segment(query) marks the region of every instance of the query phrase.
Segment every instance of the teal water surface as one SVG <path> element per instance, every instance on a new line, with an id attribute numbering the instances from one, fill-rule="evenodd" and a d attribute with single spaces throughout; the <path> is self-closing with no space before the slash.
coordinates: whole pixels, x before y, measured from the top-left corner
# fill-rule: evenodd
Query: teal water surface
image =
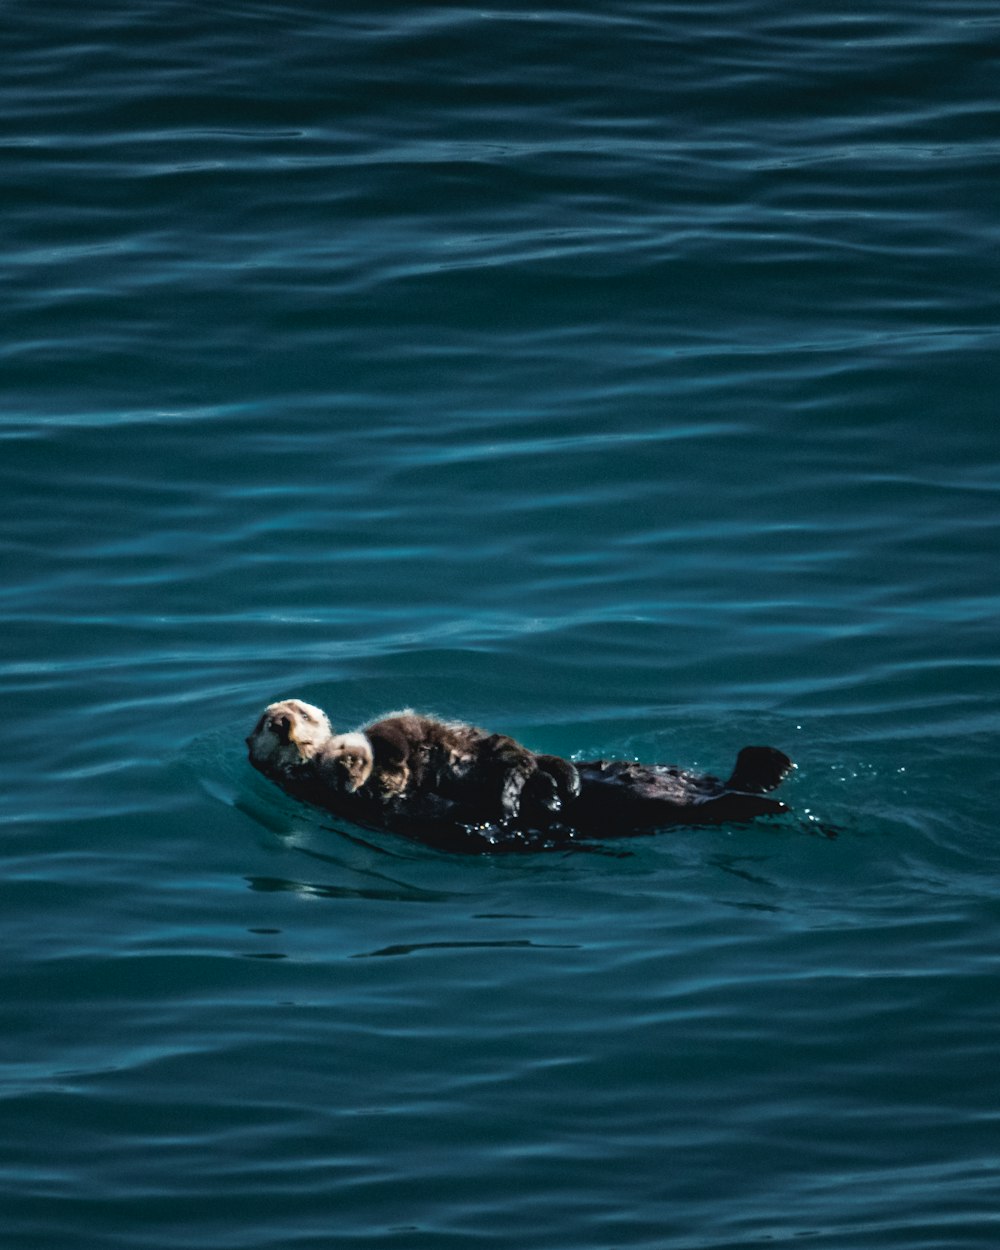
<path id="1" fill-rule="evenodd" d="M 978 0 L 810 8 L 748 2 L 497 8 L 145 2 L 6 6 L 0 90 L 5 330 L 0 340 L 3 696 L 0 1042 L 0 1212 L 15 1250 L 311 1250 L 329 1246 L 522 1250 L 713 1250 L 805 1244 L 826 1250 L 994 1248 L 1000 1235 L 1000 850 L 997 845 L 1000 451 L 996 434 L 1000 17 Z M 477 721 L 548 751 L 676 762 L 724 774 L 745 742 L 773 742 L 800 765 L 783 790 L 795 813 L 778 821 L 615 841 L 572 853 L 458 857 L 349 826 L 291 801 L 247 766 L 243 739 L 266 702 L 292 694 L 322 705 L 341 728 L 404 704 Z"/>

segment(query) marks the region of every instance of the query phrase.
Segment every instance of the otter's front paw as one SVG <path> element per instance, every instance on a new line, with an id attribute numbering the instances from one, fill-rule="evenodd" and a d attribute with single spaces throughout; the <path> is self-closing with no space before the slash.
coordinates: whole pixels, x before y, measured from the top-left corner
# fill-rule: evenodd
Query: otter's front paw
<path id="1" fill-rule="evenodd" d="M 538 814 L 541 809 L 554 814 L 561 810 L 562 800 L 555 779 L 544 771 L 536 770 L 526 782 L 521 797 L 521 811 L 528 815 Z"/>
<path id="2" fill-rule="evenodd" d="M 563 804 L 579 797 L 581 785 L 578 771 L 571 762 L 560 757 L 551 755 L 537 755 L 536 760 L 538 772 L 534 775 L 547 780 L 555 797 L 555 807 L 550 803 L 545 803 L 552 811 L 560 810 Z"/>
<path id="3" fill-rule="evenodd" d="M 524 787 L 521 804 L 521 812 L 527 819 L 540 820 L 544 823 L 548 817 L 560 813 L 565 805 L 578 797 L 580 790 L 580 780 L 576 768 L 566 760 L 555 756 L 540 755 L 536 757 L 536 768 Z"/>
<path id="4" fill-rule="evenodd" d="M 528 779 L 522 769 L 514 768 L 507 772 L 504 777 L 501 789 L 500 802 L 502 819 L 512 819 L 517 817 L 520 811 L 522 796 Z"/>

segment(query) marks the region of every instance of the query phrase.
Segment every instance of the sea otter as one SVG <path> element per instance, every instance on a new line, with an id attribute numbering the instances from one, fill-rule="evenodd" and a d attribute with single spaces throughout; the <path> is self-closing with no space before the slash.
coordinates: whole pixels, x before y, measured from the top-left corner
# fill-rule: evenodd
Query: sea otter
<path id="1" fill-rule="evenodd" d="M 481 851 L 526 850 L 565 844 L 576 838 L 615 837 L 672 826 L 745 821 L 789 810 L 783 802 L 768 796 L 795 767 L 786 755 L 772 747 L 745 747 L 727 781 L 666 765 L 604 759 L 573 764 L 556 756 L 536 755 L 513 740 L 460 722 L 443 722 L 408 711 L 372 722 L 363 731 L 334 735 L 322 711 L 295 699 L 269 705 L 247 740 L 253 765 L 291 794 L 365 825 L 388 828 L 444 849 Z"/>

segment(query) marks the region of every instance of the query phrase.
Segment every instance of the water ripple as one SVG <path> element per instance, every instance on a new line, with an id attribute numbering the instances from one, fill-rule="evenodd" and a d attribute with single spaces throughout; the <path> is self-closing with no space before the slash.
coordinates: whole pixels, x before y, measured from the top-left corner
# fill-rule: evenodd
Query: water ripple
<path id="1" fill-rule="evenodd" d="M 825 1247 L 994 1245 L 998 767 L 996 312 L 997 13 L 985 0 L 795 9 L 753 0 L 532 11 L 389 5 L 345 15 L 313 1 L 76 7 L 56 0 L 4 23 L 4 407 L 0 417 L 0 675 L 8 716 L 0 778 L 4 823 L 0 1177 L 8 1241 L 36 1249 L 361 1246 L 675 1249 L 808 1240 Z M 243 740 L 264 704 L 295 693 L 349 725 L 405 703 L 480 722 L 567 757 L 640 757 L 721 772 L 745 742 L 773 742 L 796 758 L 787 820 L 626 840 L 601 855 L 460 857 L 347 825 L 290 800 L 248 767 Z"/>

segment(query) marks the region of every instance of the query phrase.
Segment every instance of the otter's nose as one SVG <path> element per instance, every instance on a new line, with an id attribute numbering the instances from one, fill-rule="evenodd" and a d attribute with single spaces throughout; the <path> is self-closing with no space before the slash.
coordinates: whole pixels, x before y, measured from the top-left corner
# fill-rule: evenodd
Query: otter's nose
<path id="1" fill-rule="evenodd" d="M 272 719 L 270 723 L 272 729 L 278 737 L 282 745 L 288 745 L 290 741 L 291 720 L 285 716 L 281 716 Z"/>

